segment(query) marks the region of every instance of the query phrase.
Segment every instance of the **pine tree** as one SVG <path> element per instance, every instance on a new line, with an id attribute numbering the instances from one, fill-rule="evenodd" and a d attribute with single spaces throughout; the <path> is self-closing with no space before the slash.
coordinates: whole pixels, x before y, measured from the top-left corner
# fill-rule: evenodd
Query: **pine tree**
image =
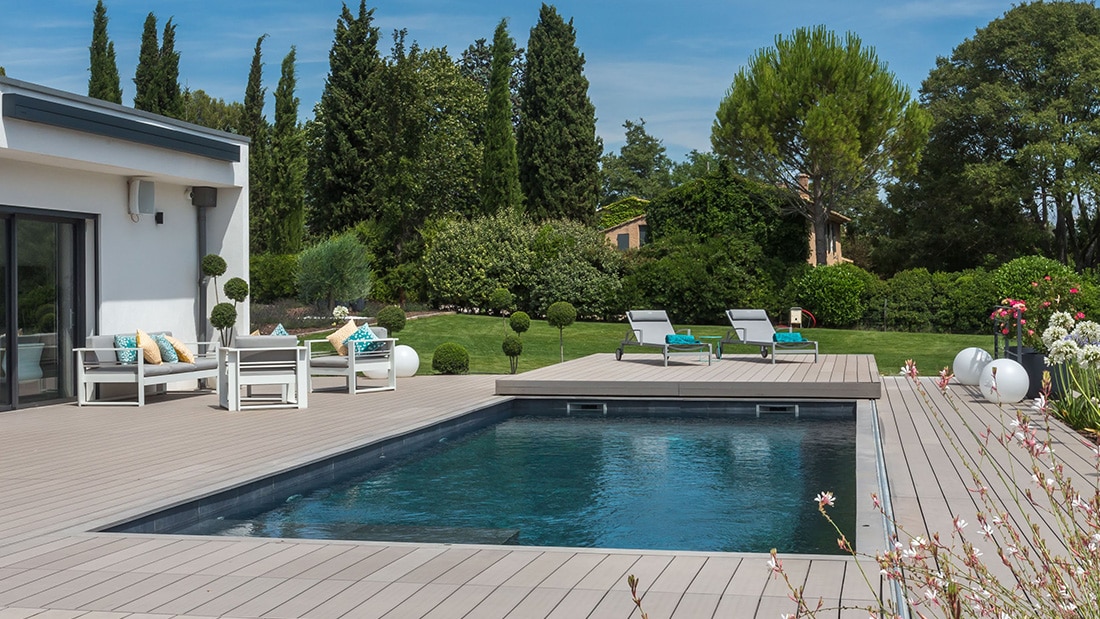
<path id="1" fill-rule="evenodd" d="M 174 50 L 174 43 L 176 27 L 171 18 L 165 23 L 158 62 L 159 97 L 160 103 L 158 113 L 174 118 L 183 118 L 183 104 L 181 90 L 179 83 L 179 53 Z"/>
<path id="2" fill-rule="evenodd" d="M 298 123 L 299 98 L 295 96 L 296 84 L 295 68 L 296 51 L 293 46 L 282 62 L 281 75 L 275 94 L 275 119 L 270 151 L 273 170 L 278 170 L 278 174 L 271 175 L 271 202 L 273 213 L 269 252 L 281 254 L 295 254 L 301 251 L 305 224 L 304 184 L 306 168 L 304 133 Z"/>
<path id="3" fill-rule="evenodd" d="M 512 115 L 510 83 L 512 75 L 511 68 L 515 46 L 507 31 L 507 20 L 501 20 L 496 29 L 493 40 L 488 103 L 485 125 L 485 141 L 481 182 L 482 207 L 485 213 L 494 214 L 503 210 L 517 210 L 521 207 L 523 196 L 519 183 L 519 172 Z"/>
<path id="4" fill-rule="evenodd" d="M 159 81 L 158 74 L 160 70 L 159 49 L 156 20 L 154 13 L 150 12 L 145 20 L 138 61 L 134 79 L 135 88 L 134 105 L 135 109 L 153 112 L 159 112 Z"/>
<path id="5" fill-rule="evenodd" d="M 532 28 L 527 49 L 525 73 L 521 91 L 523 109 L 517 136 L 520 181 L 525 198 L 526 211 L 537 219 L 567 218 L 587 222 L 594 220 L 600 184 L 598 165 L 601 147 L 595 132 L 595 109 L 588 96 L 588 81 L 583 75 L 584 58 L 575 45 L 576 36 L 572 21 L 564 22 L 554 7 L 542 4 L 538 23 Z"/>
<path id="6" fill-rule="evenodd" d="M 88 96 L 118 104 L 122 104 L 122 94 L 119 75 L 113 42 L 109 40 L 107 31 L 108 19 L 105 7 L 102 0 L 98 0 L 94 13 L 92 42 L 90 48 L 90 72 Z"/>
<path id="7" fill-rule="evenodd" d="M 382 77 L 385 67 L 377 49 L 378 29 L 372 25 L 374 10 L 366 11 L 365 1 L 361 0 L 357 17 L 344 5 L 336 26 L 334 42 L 329 54 L 330 70 L 321 99 L 315 109 L 309 176 L 311 204 L 307 215 L 311 232 L 326 235 L 345 230 L 378 211 L 378 161 L 384 141 L 380 141 L 379 133 L 386 125 Z"/>
<path id="8" fill-rule="evenodd" d="M 249 176 L 250 248 L 253 253 L 262 253 L 269 250 L 271 229 L 270 222 L 272 214 L 270 196 L 271 169 L 269 155 L 269 126 L 263 112 L 267 88 L 262 87 L 262 44 L 268 35 L 264 34 L 257 39 L 254 50 L 244 96 L 243 112 L 239 129 L 240 134 L 250 138 L 249 161 Z"/>

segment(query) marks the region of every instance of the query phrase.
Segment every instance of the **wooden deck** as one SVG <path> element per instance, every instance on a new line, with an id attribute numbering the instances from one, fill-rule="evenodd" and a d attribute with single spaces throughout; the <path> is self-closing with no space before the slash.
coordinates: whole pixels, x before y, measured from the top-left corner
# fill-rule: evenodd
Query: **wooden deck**
<path id="1" fill-rule="evenodd" d="M 518 375 L 499 378 L 496 383 L 497 395 L 536 396 L 723 398 L 810 398 L 878 399 L 881 395 L 881 382 L 873 355 L 822 355 L 816 364 L 812 355 L 782 355 L 776 364 L 757 355 L 727 355 L 721 360 L 713 359 L 708 366 L 705 355 L 679 353 L 665 368 L 660 354 L 630 352 L 617 362 L 612 354 L 596 354 L 569 363 L 549 366 Z"/>
<path id="2" fill-rule="evenodd" d="M 784 584 L 770 578 L 765 555 L 638 551 L 198 537 L 95 533 L 91 530 L 458 414 L 507 397 L 498 395 L 503 377 L 490 376 L 402 378 L 396 392 L 367 394 L 315 393 L 307 410 L 256 410 L 232 413 L 216 408 L 215 395 L 156 397 L 145 408 L 52 406 L 0 414 L 0 619 L 103 619 L 356 617 L 419 618 L 636 618 L 625 582 L 627 573 L 640 577 L 647 611 L 653 619 L 756 617 L 771 619 L 793 610 Z M 897 518 L 914 531 L 949 531 L 953 515 L 971 518 L 975 509 L 968 474 L 960 470 L 913 387 L 902 377 L 876 379 L 883 393 L 878 405 L 886 469 Z M 866 604 L 871 596 L 852 559 L 790 555 L 783 563 L 808 594 L 852 605 Z M 592 372 L 634 368 L 639 375 L 654 370 L 649 364 L 588 359 L 556 366 L 554 372 L 588 377 Z M 962 416 L 978 425 L 997 425 L 1006 414 L 957 388 Z M 1069 432 L 1061 433 L 1063 457 L 1084 474 L 1094 473 L 1090 449 Z M 787 374 L 791 367 L 815 365 L 799 363 L 762 364 L 756 381 L 798 385 Z M 994 450 L 993 459 L 1003 465 L 1014 456 Z M 834 617 L 865 617 L 867 613 L 851 611 Z M 937 395 L 932 405 L 946 409 L 949 404 Z M 740 364 L 723 360 L 715 372 Z"/>

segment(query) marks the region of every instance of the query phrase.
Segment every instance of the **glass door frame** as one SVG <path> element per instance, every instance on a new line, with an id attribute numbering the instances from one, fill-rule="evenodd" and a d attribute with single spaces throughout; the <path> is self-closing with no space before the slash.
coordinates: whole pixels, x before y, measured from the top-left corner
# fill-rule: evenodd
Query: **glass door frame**
<path id="1" fill-rule="evenodd" d="M 5 311 L 4 328 L 10 342 L 17 342 L 19 326 L 18 305 L 19 297 L 17 231 L 17 222 L 30 220 L 56 224 L 72 224 L 72 264 L 67 266 L 73 272 L 72 347 L 82 347 L 85 343 L 87 316 L 87 223 L 95 218 L 83 213 L 4 206 L 0 206 L 0 218 L 6 223 L 3 227 L 3 245 L 6 276 L 0 283 Z M 62 340 L 58 340 L 58 392 L 74 395 L 32 401 L 22 407 L 45 405 L 75 399 L 75 358 L 70 354 L 62 354 Z M 21 407 L 17 380 L 11 380 L 13 373 L 8 373 L 2 388 L 6 392 L 0 395 L 0 410 L 13 410 Z M 6 367 L 13 368 L 18 380 L 18 346 L 7 345 L 4 351 Z M 69 384 L 63 385 L 59 382 L 63 379 Z"/>

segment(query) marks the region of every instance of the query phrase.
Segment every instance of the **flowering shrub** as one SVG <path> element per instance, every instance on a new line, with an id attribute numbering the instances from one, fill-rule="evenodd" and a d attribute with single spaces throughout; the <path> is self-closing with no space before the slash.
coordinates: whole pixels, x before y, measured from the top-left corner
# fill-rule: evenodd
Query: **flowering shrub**
<path id="1" fill-rule="evenodd" d="M 1051 402 L 1054 412 L 1067 423 L 1078 430 L 1088 430 L 1095 436 L 1100 425 L 1100 325 L 1092 321 L 1082 320 L 1083 314 L 1072 315 L 1067 312 L 1057 312 L 1052 315 L 1048 326 L 1041 336 L 1047 351 L 1046 364 L 1057 368 L 1062 387 L 1056 399 Z"/>
<path id="2" fill-rule="evenodd" d="M 1047 350 L 1036 328 L 1042 328 L 1055 312 L 1071 312 L 1083 319 L 1084 313 L 1079 311 L 1079 305 L 1081 289 L 1079 285 L 1067 278 L 1047 275 L 1030 283 L 1030 293 L 1020 298 L 1004 298 L 990 317 L 994 322 L 999 333 L 1006 336 L 1011 340 L 1015 337 L 1017 320 L 1020 325 L 1024 344 L 1042 352 Z"/>

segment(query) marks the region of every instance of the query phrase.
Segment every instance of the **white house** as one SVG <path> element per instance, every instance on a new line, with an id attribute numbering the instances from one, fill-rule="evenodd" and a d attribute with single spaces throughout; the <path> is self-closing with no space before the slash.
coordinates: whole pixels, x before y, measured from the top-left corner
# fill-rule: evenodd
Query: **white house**
<path id="1" fill-rule="evenodd" d="M 248 278 L 248 138 L 0 76 L 0 341 L 10 341 L 9 334 L 19 334 L 20 346 L 3 345 L 0 410 L 75 397 L 73 348 L 81 346 L 87 335 L 170 329 L 182 341 L 210 340 L 209 309 L 215 302 L 213 285 L 201 282 L 199 261 L 206 253 L 217 253 L 227 260 L 228 271 L 218 284 L 231 277 Z M 239 309 L 238 330 L 248 332 L 248 304 Z"/>

